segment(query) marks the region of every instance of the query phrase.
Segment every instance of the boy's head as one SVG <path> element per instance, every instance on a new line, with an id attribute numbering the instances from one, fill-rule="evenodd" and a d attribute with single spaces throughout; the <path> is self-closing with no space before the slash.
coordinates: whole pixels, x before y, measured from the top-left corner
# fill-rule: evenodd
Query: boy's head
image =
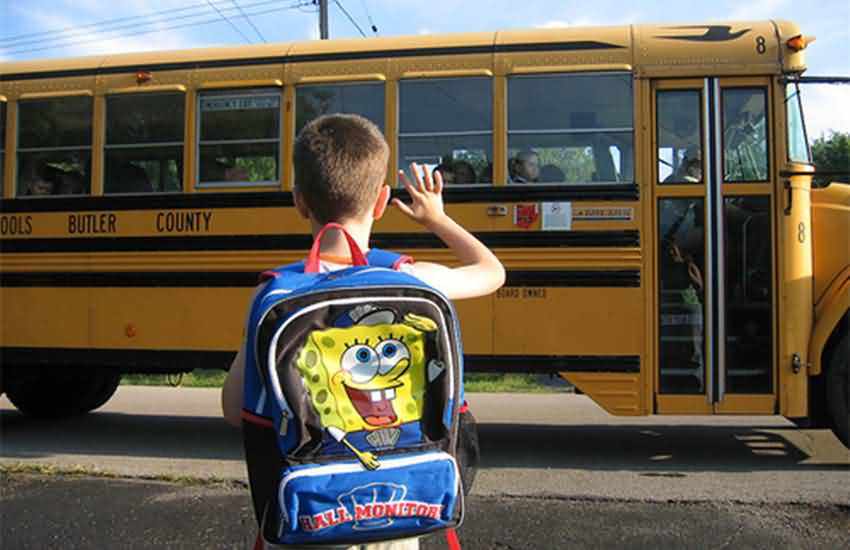
<path id="1" fill-rule="evenodd" d="M 372 122 L 358 115 L 333 114 L 319 117 L 307 124 L 298 134 L 294 147 L 295 188 L 298 201 L 305 207 L 312 219 L 319 223 L 338 222 L 361 218 L 375 207 L 385 180 L 389 157 L 389 148 L 381 132 Z"/>

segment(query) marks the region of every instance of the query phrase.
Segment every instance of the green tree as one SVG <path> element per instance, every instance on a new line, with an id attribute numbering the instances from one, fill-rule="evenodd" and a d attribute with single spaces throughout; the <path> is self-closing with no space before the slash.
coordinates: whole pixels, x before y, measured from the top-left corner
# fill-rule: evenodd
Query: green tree
<path id="1" fill-rule="evenodd" d="M 843 172 L 844 174 L 837 176 L 824 176 L 815 178 L 815 184 L 825 185 L 832 181 L 850 182 L 850 132 L 838 132 L 832 131 L 828 138 L 824 137 L 816 139 L 812 145 L 812 152 L 814 163 L 818 172 Z"/>

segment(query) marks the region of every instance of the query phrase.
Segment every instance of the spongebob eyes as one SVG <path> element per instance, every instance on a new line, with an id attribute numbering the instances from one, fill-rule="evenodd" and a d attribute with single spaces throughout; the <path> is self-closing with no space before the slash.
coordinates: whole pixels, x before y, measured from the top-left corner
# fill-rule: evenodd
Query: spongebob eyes
<path id="1" fill-rule="evenodd" d="M 393 339 L 388 339 L 380 342 L 376 348 L 380 363 L 378 370 L 379 374 L 385 375 L 397 366 L 399 362 L 405 359 L 410 359 L 410 353 L 406 345 L 399 340 Z"/>
<path id="2" fill-rule="evenodd" d="M 375 348 L 365 344 L 356 344 L 350 347 L 342 354 L 340 367 L 350 374 L 353 382 L 358 383 L 366 383 L 377 375 L 385 375 L 394 369 L 403 359 L 410 359 L 410 352 L 404 343 L 396 339 L 381 340 Z"/>
<path id="3" fill-rule="evenodd" d="M 371 346 L 360 344 L 351 347 L 346 350 L 342 356 L 340 366 L 346 371 L 350 373 L 353 381 L 357 383 L 365 383 L 372 379 L 378 371 L 379 367 L 379 358 L 375 350 Z"/>

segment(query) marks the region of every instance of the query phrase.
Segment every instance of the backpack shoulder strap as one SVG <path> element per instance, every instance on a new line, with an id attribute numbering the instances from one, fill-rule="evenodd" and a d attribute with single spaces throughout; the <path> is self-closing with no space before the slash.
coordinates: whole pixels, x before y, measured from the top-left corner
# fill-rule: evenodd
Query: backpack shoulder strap
<path id="1" fill-rule="evenodd" d="M 262 283 L 278 277 L 283 273 L 289 272 L 296 273 L 304 273 L 305 262 L 304 260 L 261 272 L 258 277 L 258 282 Z"/>
<path id="2" fill-rule="evenodd" d="M 412 257 L 394 252 L 375 248 L 371 248 L 367 254 L 366 257 L 370 266 L 382 267 L 397 270 L 404 264 L 412 264 L 414 261 Z"/>

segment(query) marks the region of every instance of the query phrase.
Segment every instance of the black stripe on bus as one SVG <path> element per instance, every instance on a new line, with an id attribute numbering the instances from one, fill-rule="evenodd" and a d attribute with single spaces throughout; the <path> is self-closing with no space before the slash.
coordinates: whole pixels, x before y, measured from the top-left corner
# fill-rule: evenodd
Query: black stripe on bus
<path id="1" fill-rule="evenodd" d="M 0 352 L 0 362 L 9 368 L 21 366 L 60 366 L 85 368 L 96 367 L 112 367 L 127 372 L 187 372 L 196 368 L 228 368 L 236 352 L 220 351 L 118 349 L 112 350 L 100 349 L 19 347 L 1 347 Z M 635 355 L 555 356 L 505 355 L 464 355 L 464 367 L 467 372 L 521 372 L 544 373 L 570 372 L 595 373 L 640 373 L 640 357 Z"/>
<path id="2" fill-rule="evenodd" d="M 639 270 L 509 270 L 506 274 L 505 287 L 595 287 L 599 288 L 606 287 L 639 287 L 641 279 Z"/>
<path id="3" fill-rule="evenodd" d="M 198 209 L 228 208 L 290 207 L 294 205 L 291 193 L 276 191 L 264 192 L 161 194 L 123 196 L 34 198 L 26 197 L 0 201 L 0 213 L 71 212 Z M 447 187 L 443 191 L 444 202 L 450 203 L 564 201 L 628 201 L 640 199 L 637 184 L 617 184 L 615 185 L 548 186 L 518 185 L 493 187 L 455 188 Z M 407 191 L 394 190 L 393 196 L 409 202 Z"/>
<path id="4" fill-rule="evenodd" d="M 501 355 L 464 355 L 464 369 L 468 372 L 513 372 L 550 373 L 567 372 L 610 373 L 640 373 L 640 357 L 629 355 L 553 356 Z"/>
<path id="5" fill-rule="evenodd" d="M 369 51 L 287 55 L 246 58 L 130 65 L 101 68 L 57 70 L 27 73 L 12 73 L 0 75 L 0 81 L 27 80 L 46 78 L 56 78 L 127 73 L 140 70 L 159 71 L 218 68 L 324 61 L 337 61 L 364 60 L 380 58 L 400 58 L 426 56 L 509 53 L 624 49 L 628 46 L 596 41 L 587 40 L 565 42 L 483 45 L 423 48 L 413 49 L 393 49 Z"/>
<path id="6" fill-rule="evenodd" d="M 187 372 L 197 368 L 216 369 L 229 368 L 236 353 L 227 351 L 186 350 L 108 349 L 56 348 L 26 347 L 0 347 L 0 363 L 9 368 L 24 366 L 28 367 L 45 366 L 79 367 L 84 369 L 94 367 L 111 367 L 126 372 L 144 373 Z"/>
<path id="7" fill-rule="evenodd" d="M 308 250 L 312 244 L 312 237 L 307 234 L 293 235 L 238 235 L 179 237 L 133 237 L 47 238 L 9 239 L 0 240 L 0 251 L 7 253 L 22 253 L 125 252 L 227 251 L 266 250 Z M 568 231 L 534 232 L 516 231 L 479 233 L 475 235 L 491 248 L 636 247 L 640 245 L 639 233 L 636 229 L 615 231 Z M 371 245 L 378 248 L 407 250 L 416 249 L 440 249 L 446 247 L 440 239 L 429 233 L 377 233 L 372 236 Z"/>
<path id="8" fill-rule="evenodd" d="M 125 272 L 8 272 L 0 273 L 0 287 L 14 287 L 23 288 L 36 287 L 59 288 L 110 287 L 253 287 L 258 283 L 259 271 L 129 271 Z M 599 270 L 595 271 L 549 270 L 544 271 L 508 270 L 506 286 L 517 287 L 640 287 L 640 272 L 636 270 Z"/>

